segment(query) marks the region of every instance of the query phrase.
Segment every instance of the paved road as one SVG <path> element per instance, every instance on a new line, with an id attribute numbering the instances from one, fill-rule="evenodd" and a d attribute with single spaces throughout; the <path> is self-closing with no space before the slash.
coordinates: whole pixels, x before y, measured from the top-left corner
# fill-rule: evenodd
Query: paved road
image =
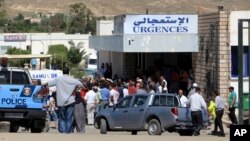
<path id="1" fill-rule="evenodd" d="M 179 134 L 175 133 L 169 133 L 165 132 L 160 136 L 150 136 L 145 132 L 138 132 L 138 135 L 131 135 L 130 132 L 109 132 L 105 135 L 101 135 L 98 130 L 97 130 L 92 126 L 87 126 L 86 129 L 86 133 L 82 134 L 78 133 L 70 134 L 61 134 L 56 131 L 58 130 L 52 129 L 47 133 L 36 134 L 28 132 L 22 132 L 20 129 L 18 133 L 13 133 L 1 132 L 0 135 L 0 141 L 53 141 L 93 141 L 145 141 L 229 141 L 229 133 L 228 128 L 224 127 L 226 128 L 226 137 L 220 137 L 208 135 L 211 131 L 209 130 L 202 130 L 200 136 L 179 136 Z"/>

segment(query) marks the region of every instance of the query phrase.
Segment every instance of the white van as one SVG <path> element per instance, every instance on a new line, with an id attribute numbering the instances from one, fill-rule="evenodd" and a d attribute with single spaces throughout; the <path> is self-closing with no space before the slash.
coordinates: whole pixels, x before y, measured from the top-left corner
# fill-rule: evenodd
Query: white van
<path id="1" fill-rule="evenodd" d="M 32 79 L 37 79 L 41 80 L 42 85 L 43 84 L 47 82 L 48 82 L 48 81 L 60 76 L 63 76 L 63 74 L 62 70 L 29 70 L 29 72 L 31 76 Z"/>
<path id="2" fill-rule="evenodd" d="M 90 54 L 88 58 L 87 65 L 86 69 L 91 70 L 97 70 L 97 62 L 98 64 L 97 59 L 97 53 L 94 49 L 91 54 Z"/>

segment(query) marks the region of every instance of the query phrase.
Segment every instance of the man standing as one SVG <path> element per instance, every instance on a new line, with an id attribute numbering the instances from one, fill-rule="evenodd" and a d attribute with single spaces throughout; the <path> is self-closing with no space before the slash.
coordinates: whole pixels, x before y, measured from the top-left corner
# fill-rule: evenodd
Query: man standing
<path id="1" fill-rule="evenodd" d="M 197 89 L 198 85 L 197 83 L 193 83 L 193 84 L 190 91 L 189 92 L 187 97 L 190 98 L 190 96 L 196 92 L 196 87 Z"/>
<path id="2" fill-rule="evenodd" d="M 187 107 L 187 104 L 188 100 L 186 96 L 184 95 L 183 94 L 183 90 L 181 89 L 179 89 L 178 92 L 180 98 L 180 102 L 182 107 Z"/>
<path id="3" fill-rule="evenodd" d="M 194 127 L 194 136 L 196 136 L 200 135 L 200 130 L 202 129 L 203 123 L 202 112 L 202 108 L 205 109 L 207 109 L 207 106 L 203 98 L 200 93 L 201 93 L 201 91 L 199 87 L 197 87 L 195 93 L 191 95 L 188 101 L 188 103 L 190 106 L 192 122 Z"/>
<path id="4" fill-rule="evenodd" d="M 60 133 L 72 133 L 74 129 L 73 126 L 74 117 L 73 119 L 74 109 L 75 97 L 76 96 L 72 95 L 76 88 L 77 87 L 81 87 L 83 86 L 81 82 L 69 76 L 69 69 L 68 67 L 64 67 L 63 70 L 63 76 L 58 77 L 52 80 L 47 83 L 49 87 L 56 86 L 57 90 L 56 97 L 58 109 L 58 121 L 59 127 L 58 129 Z"/>
<path id="5" fill-rule="evenodd" d="M 96 107 L 96 93 L 93 89 L 93 88 L 97 90 L 96 86 L 92 86 L 94 87 L 90 87 L 88 92 L 86 94 L 84 98 L 87 104 L 87 113 L 88 125 L 93 125 L 94 123 L 94 114 Z"/>
<path id="6" fill-rule="evenodd" d="M 117 87 L 116 83 L 112 83 L 111 86 L 112 87 L 110 91 L 109 104 L 109 106 L 113 106 L 118 103 L 119 96 L 119 92 L 117 91 Z"/>
<path id="7" fill-rule="evenodd" d="M 216 96 L 215 100 L 216 114 L 215 120 L 214 131 L 212 131 L 212 135 L 218 135 L 224 137 L 225 137 L 224 129 L 222 123 L 222 118 L 224 111 L 225 106 L 225 102 L 223 100 L 220 96 L 218 92 L 215 92 Z M 220 132 L 217 132 L 217 129 L 219 126 Z"/>
<path id="8" fill-rule="evenodd" d="M 107 83 L 103 81 L 101 81 L 101 87 L 100 91 L 102 99 L 102 100 L 100 104 L 100 109 L 99 110 L 106 108 L 104 107 L 107 106 L 109 103 L 109 96 L 110 90 L 108 89 L 109 87 Z"/>
<path id="9" fill-rule="evenodd" d="M 229 112 L 228 114 L 230 119 L 233 125 L 234 124 L 238 124 L 238 122 L 235 114 L 235 110 L 237 106 L 236 101 L 237 98 L 235 97 L 237 97 L 235 92 L 234 91 L 234 87 L 230 86 L 232 87 L 229 87 L 229 90 L 230 94 L 229 92 L 228 103 Z"/>

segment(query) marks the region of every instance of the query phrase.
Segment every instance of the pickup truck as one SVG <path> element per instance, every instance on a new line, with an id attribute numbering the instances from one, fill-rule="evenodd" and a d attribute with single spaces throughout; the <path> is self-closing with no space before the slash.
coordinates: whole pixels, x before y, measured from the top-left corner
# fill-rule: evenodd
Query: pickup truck
<path id="1" fill-rule="evenodd" d="M 100 134 L 105 134 L 109 131 L 128 131 L 135 135 L 136 135 L 138 131 L 147 131 L 149 135 L 161 135 L 163 131 L 173 132 L 177 132 L 181 135 L 193 135 L 193 127 L 191 119 L 191 112 L 189 108 L 184 107 L 180 107 L 180 103 L 179 98 L 176 94 L 134 94 L 136 95 L 126 97 L 112 107 L 108 107 L 97 112 L 94 125 L 98 129 L 100 129 Z M 208 117 L 207 110 L 202 110 L 204 125 L 207 125 L 209 119 Z"/>
<path id="2" fill-rule="evenodd" d="M 0 68 L 0 121 L 6 121 L 10 122 L 10 132 L 17 132 L 20 126 L 25 127 L 30 129 L 32 133 L 38 133 L 42 132 L 45 126 L 45 122 L 47 113 L 44 107 L 46 103 L 46 95 L 48 91 L 40 85 L 36 85 L 31 82 L 33 82 L 28 71 L 24 69 L 11 68 L 5 66 Z"/>

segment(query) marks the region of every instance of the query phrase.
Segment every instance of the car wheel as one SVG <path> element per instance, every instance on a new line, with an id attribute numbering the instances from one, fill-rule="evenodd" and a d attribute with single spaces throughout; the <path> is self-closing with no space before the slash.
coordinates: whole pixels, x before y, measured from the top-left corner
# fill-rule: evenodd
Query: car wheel
<path id="1" fill-rule="evenodd" d="M 10 132 L 12 132 L 13 133 L 18 131 L 19 130 L 19 126 L 12 122 L 10 124 Z"/>
<path id="2" fill-rule="evenodd" d="M 105 119 L 101 119 L 100 122 L 100 133 L 102 134 L 106 134 L 107 132 L 107 123 Z"/>
<path id="3" fill-rule="evenodd" d="M 132 130 L 131 135 L 137 135 L 137 131 L 133 131 Z"/>
<path id="4" fill-rule="evenodd" d="M 157 119 L 153 119 L 149 121 L 148 125 L 148 129 L 146 130 L 148 130 L 148 134 L 151 135 L 161 135 L 162 131 L 161 130 L 161 126 L 158 120 Z"/>

